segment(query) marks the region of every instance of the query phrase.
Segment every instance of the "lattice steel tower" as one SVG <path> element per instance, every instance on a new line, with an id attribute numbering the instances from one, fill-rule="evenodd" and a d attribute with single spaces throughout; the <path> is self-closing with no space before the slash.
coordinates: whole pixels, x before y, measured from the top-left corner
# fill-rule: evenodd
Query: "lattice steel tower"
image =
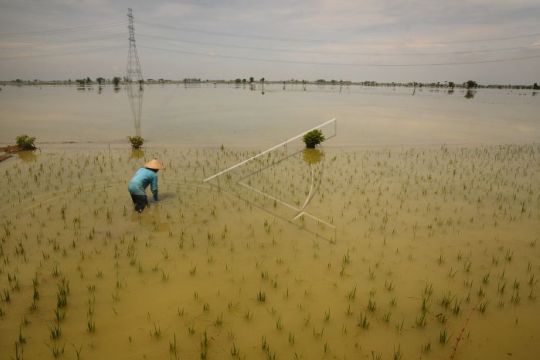
<path id="1" fill-rule="evenodd" d="M 135 135 L 141 136 L 141 118 L 143 94 L 143 78 L 139 59 L 136 47 L 132 9 L 128 7 L 128 15 L 129 45 L 126 75 L 127 88 L 130 104 L 134 119 L 135 131 Z"/>

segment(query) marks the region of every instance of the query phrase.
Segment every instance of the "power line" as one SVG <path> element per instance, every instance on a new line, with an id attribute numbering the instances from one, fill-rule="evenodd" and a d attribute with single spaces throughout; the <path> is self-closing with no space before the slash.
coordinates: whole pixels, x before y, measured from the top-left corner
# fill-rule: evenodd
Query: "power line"
<path id="1" fill-rule="evenodd" d="M 69 55 L 88 53 L 97 53 L 101 51 L 120 50 L 119 46 L 113 46 L 105 47 L 96 47 L 89 49 L 85 49 L 77 51 L 58 52 L 45 54 L 26 54 L 11 56 L 4 56 L 0 57 L 0 60 L 23 59 L 24 58 L 34 58 L 55 57 Z"/>
<path id="2" fill-rule="evenodd" d="M 226 32 L 222 32 L 198 29 L 189 27 L 183 27 L 173 26 L 142 21 L 139 20 L 139 23 L 150 26 L 161 28 L 191 32 L 223 37 L 228 37 L 248 39 L 277 41 L 288 42 L 322 43 L 333 43 L 338 44 L 346 43 L 365 44 L 369 42 L 362 42 L 352 41 L 348 42 L 328 40 L 289 37 L 285 38 L 261 35 L 242 34 Z M 481 42 L 498 41 L 510 40 L 529 37 L 540 36 L 540 32 L 536 32 L 534 33 L 521 34 L 502 37 L 482 38 L 478 39 L 462 40 L 439 41 L 427 42 L 422 42 L 425 44 L 437 45 Z"/>
<path id="3" fill-rule="evenodd" d="M 9 36 L 32 35 L 45 35 L 58 32 L 77 31 L 83 31 L 100 30 L 104 28 L 116 27 L 127 24 L 124 22 L 115 22 L 113 23 L 97 24 L 58 28 L 23 32 L 8 32 L 0 33 L 0 36 Z"/>
<path id="4" fill-rule="evenodd" d="M 339 51 L 330 53 L 323 51 L 286 48 L 265 47 L 218 43 L 216 42 L 208 42 L 188 40 L 180 38 L 173 38 L 155 35 L 142 34 L 138 33 L 139 37 L 163 40 L 197 45 L 218 46 L 218 47 L 242 49 L 254 50 L 272 52 L 283 52 L 328 55 L 352 55 L 375 56 L 426 56 L 449 55 L 457 55 L 481 53 L 487 53 L 522 50 L 536 50 L 536 49 L 524 46 L 518 47 L 512 47 L 489 49 L 467 50 L 463 50 L 440 52 L 395 52 L 391 53 L 371 52 Z"/>
<path id="5" fill-rule="evenodd" d="M 211 54 L 200 52 L 180 50 L 178 49 L 168 49 L 156 47 L 140 46 L 138 47 L 153 50 L 175 52 L 190 55 L 195 55 L 216 58 L 221 58 L 241 60 L 262 62 L 281 63 L 312 65 L 337 66 L 375 67 L 414 67 L 437 66 L 447 66 L 466 65 L 507 62 L 540 58 L 540 54 L 536 55 L 503 59 L 483 60 L 474 61 L 452 62 L 428 63 L 389 64 L 369 63 L 347 63 L 325 62 L 303 61 L 280 59 L 269 59 L 239 56 L 218 54 Z"/>
<path id="6" fill-rule="evenodd" d="M 29 48 L 33 48 L 37 47 L 42 46 L 69 44 L 79 45 L 84 42 L 90 42 L 102 40 L 123 39 L 126 37 L 125 33 L 112 33 L 98 36 L 81 38 L 75 38 L 67 39 L 67 38 L 60 40 L 43 42 L 35 43 L 37 42 L 19 43 L 14 45 L 4 44 L 0 43 L 0 48 L 6 49 L 6 51 L 12 49 Z"/>

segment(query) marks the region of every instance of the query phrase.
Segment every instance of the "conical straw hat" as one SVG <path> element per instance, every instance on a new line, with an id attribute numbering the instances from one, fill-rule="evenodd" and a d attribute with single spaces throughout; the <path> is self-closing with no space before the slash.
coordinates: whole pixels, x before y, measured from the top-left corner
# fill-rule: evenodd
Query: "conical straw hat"
<path id="1" fill-rule="evenodd" d="M 160 161 L 156 159 L 152 159 L 152 160 L 148 162 L 143 166 L 150 169 L 159 170 L 163 169 L 165 168 L 161 162 L 162 161 Z"/>

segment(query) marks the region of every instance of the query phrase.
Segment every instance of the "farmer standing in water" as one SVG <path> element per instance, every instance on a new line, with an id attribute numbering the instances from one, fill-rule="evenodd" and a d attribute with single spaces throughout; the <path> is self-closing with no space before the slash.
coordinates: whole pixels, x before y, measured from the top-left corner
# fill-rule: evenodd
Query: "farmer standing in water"
<path id="1" fill-rule="evenodd" d="M 158 201 L 158 188 L 157 173 L 160 169 L 164 169 L 163 164 L 158 159 L 153 159 L 145 164 L 144 166 L 137 170 L 133 177 L 128 184 L 128 189 L 131 195 L 136 211 L 141 213 L 148 204 L 147 196 L 145 190 L 148 185 L 151 185 L 151 189 L 154 201 Z"/>

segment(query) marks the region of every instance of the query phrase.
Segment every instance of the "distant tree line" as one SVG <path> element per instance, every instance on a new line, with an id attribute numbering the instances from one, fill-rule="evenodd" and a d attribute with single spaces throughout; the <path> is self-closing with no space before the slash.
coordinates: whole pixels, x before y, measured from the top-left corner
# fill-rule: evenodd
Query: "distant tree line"
<path id="1" fill-rule="evenodd" d="M 408 87 L 421 88 L 425 87 L 434 88 L 445 88 L 449 89 L 460 88 L 470 89 L 481 88 L 514 89 L 525 89 L 540 90 L 540 87 L 536 81 L 531 85 L 507 84 L 497 84 L 483 85 L 473 80 L 469 80 L 461 83 L 451 81 L 437 82 L 380 82 L 367 80 L 356 82 L 348 80 L 324 79 L 318 79 L 313 81 L 302 79 L 291 79 L 275 81 L 267 81 L 263 76 L 257 80 L 254 76 L 244 78 L 237 78 L 230 80 L 219 79 L 215 80 L 196 78 L 185 78 L 181 80 L 174 80 L 161 78 L 157 79 L 148 78 L 143 82 L 147 84 L 176 84 L 180 83 L 189 84 L 205 83 L 224 84 L 252 84 L 257 83 L 266 84 L 289 84 L 336 85 L 347 86 L 352 85 L 382 87 Z M 49 84 L 54 85 L 63 84 L 67 85 L 76 84 L 81 86 L 113 84 L 117 88 L 121 83 L 125 83 L 129 80 L 125 77 L 116 76 L 110 79 L 99 77 L 93 80 L 89 77 L 72 80 L 62 80 L 42 81 L 37 79 L 31 80 L 26 80 L 18 79 L 7 81 L 0 81 L 0 84 L 31 85 L 45 85 Z"/>

